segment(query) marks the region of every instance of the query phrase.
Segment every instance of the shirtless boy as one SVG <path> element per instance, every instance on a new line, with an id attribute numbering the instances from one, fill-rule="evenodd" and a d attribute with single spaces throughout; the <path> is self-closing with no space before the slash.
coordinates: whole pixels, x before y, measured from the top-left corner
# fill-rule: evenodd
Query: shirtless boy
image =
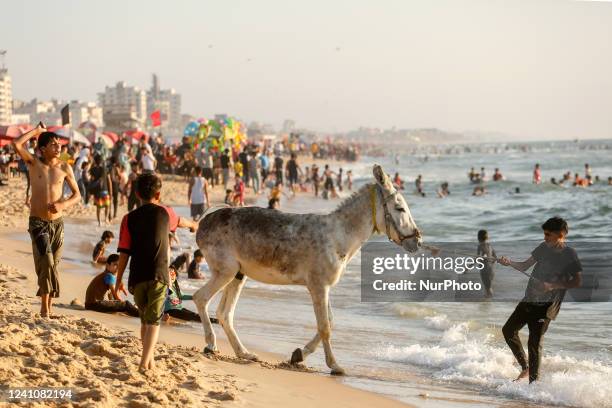
<path id="1" fill-rule="evenodd" d="M 28 167 L 32 188 L 29 223 L 29 231 L 32 241 L 32 248 L 35 267 L 38 279 L 38 287 L 37 296 L 41 296 L 41 309 L 40 313 L 42 317 L 51 317 L 52 298 L 60 296 L 58 265 L 61 257 L 64 234 L 63 211 L 78 202 L 81 198 L 72 169 L 68 163 L 59 160 L 60 150 L 59 138 L 55 133 L 46 131 L 44 125 L 40 124 L 36 128 L 26 133 L 13 141 L 13 147 Z M 27 150 L 26 146 L 30 139 L 38 137 L 38 147 L 41 153 L 41 157 L 34 156 Z M 71 194 L 67 199 L 63 199 L 63 191 L 64 181 L 68 184 Z"/>

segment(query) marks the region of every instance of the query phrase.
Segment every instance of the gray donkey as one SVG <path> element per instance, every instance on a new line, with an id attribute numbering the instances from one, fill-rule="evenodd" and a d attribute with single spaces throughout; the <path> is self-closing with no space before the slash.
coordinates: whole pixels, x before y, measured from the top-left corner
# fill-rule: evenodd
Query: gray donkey
<path id="1" fill-rule="evenodd" d="M 350 260 L 374 232 L 384 231 L 390 240 L 410 252 L 415 252 L 421 244 L 421 236 L 406 202 L 379 165 L 374 165 L 373 172 L 376 183 L 367 184 L 342 203 L 331 214 L 293 214 L 255 207 L 237 208 L 223 208 L 206 214 L 199 224 L 196 240 L 210 268 L 211 277 L 205 285 L 193 294 L 193 298 L 202 320 L 206 342 L 205 353 L 217 353 L 216 339 L 208 314 L 209 301 L 222 289 L 223 295 L 217 310 L 217 317 L 225 332 L 236 356 L 256 361 L 257 356 L 249 352 L 240 341 L 233 327 L 233 316 L 236 304 L 247 277 L 269 284 L 306 286 L 311 296 L 317 323 L 317 333 L 305 347 L 294 351 L 291 359 L 292 363 L 302 362 L 322 341 L 327 365 L 336 376 L 345 373 L 335 360 L 330 343 L 331 327 L 331 311 L 329 305 L 329 289 L 337 283 Z"/>

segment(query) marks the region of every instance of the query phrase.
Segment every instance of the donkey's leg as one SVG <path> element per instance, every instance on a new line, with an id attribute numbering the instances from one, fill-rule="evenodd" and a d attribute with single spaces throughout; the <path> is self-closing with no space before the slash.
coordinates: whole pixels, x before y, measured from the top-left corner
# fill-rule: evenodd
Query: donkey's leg
<path id="1" fill-rule="evenodd" d="M 242 289 L 246 282 L 246 277 L 243 277 L 242 280 L 234 279 L 225 287 L 222 299 L 218 307 L 217 317 L 224 330 L 235 353 L 238 357 L 254 361 L 258 360 L 257 355 L 249 352 L 239 339 L 233 326 L 234 311 Z"/>
<path id="2" fill-rule="evenodd" d="M 217 271 L 212 273 L 212 277 L 205 285 L 193 294 L 193 300 L 196 306 L 201 319 L 205 335 L 205 339 L 207 344 L 204 350 L 205 353 L 214 353 L 218 351 L 216 344 L 216 337 L 209 318 L 208 307 L 211 299 L 224 287 L 233 279 L 233 274 L 221 273 Z"/>
<path id="3" fill-rule="evenodd" d="M 331 375 L 344 375 L 345 371 L 337 364 L 331 348 L 331 324 L 329 316 L 329 286 L 310 288 L 318 329 L 318 333 L 323 344 L 327 365 L 331 370 Z"/>
<path id="4" fill-rule="evenodd" d="M 291 364 L 295 364 L 304 361 L 307 356 L 313 353 L 317 349 L 319 344 L 320 344 L 321 338 L 318 331 L 313 338 L 305 345 L 303 349 L 298 348 L 294 350 L 290 360 Z M 333 328 L 333 317 L 331 309 L 331 305 L 328 301 L 328 312 L 330 324 L 330 328 L 334 329 Z"/>

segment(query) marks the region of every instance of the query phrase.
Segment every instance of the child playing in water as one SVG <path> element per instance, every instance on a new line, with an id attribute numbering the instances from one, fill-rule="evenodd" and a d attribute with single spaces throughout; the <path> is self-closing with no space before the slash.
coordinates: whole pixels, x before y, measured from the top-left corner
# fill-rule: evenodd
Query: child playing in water
<path id="1" fill-rule="evenodd" d="M 198 248 L 193 255 L 193 259 L 189 265 L 187 271 L 189 279 L 206 279 L 200 272 L 200 266 L 204 259 L 202 252 Z"/>
<path id="2" fill-rule="evenodd" d="M 107 244 L 108 246 L 112 241 L 115 235 L 110 231 L 107 230 L 102 233 L 101 239 L 96 245 L 93 251 L 92 256 L 92 261 L 95 263 L 106 264 L 107 259 L 104 255 Z"/>
<path id="3" fill-rule="evenodd" d="M 495 251 L 488 242 L 488 232 L 485 230 L 479 230 L 477 237 L 479 242 L 477 250 L 477 256 L 485 258 L 484 267 L 481 269 L 480 274 L 483 285 L 486 298 L 491 298 L 493 295 L 492 284 L 494 277 L 494 265 L 496 257 Z"/>

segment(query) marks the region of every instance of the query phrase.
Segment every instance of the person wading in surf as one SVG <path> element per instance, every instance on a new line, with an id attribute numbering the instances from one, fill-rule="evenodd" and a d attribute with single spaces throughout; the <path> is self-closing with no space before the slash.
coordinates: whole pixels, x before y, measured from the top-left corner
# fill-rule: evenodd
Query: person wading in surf
<path id="1" fill-rule="evenodd" d="M 502 332 L 507 343 L 521 367 L 521 372 L 515 381 L 528 377 L 530 384 L 538 379 L 542 348 L 542 340 L 551 320 L 556 318 L 567 289 L 580 287 L 582 283 L 582 267 L 575 250 L 565 244 L 565 238 L 568 233 L 568 223 L 560 217 L 554 217 L 547 220 L 542 226 L 544 233 L 544 242 L 534 249 L 528 259 L 522 262 L 513 261 L 506 257 L 500 257 L 499 263 L 523 272 L 535 265 L 533 272 L 527 286 L 524 297 L 503 327 Z M 528 347 L 529 361 L 526 360 L 525 355 L 518 333 L 527 323 L 529 330 Z"/>

